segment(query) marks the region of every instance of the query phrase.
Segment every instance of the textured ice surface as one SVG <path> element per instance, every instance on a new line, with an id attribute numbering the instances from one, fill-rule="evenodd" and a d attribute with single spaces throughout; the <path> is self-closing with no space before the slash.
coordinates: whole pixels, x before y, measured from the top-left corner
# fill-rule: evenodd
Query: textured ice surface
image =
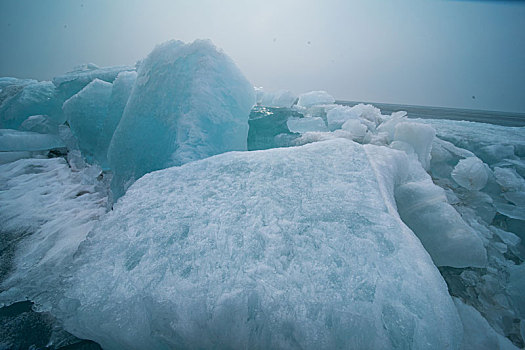
<path id="1" fill-rule="evenodd" d="M 257 104 L 266 107 L 291 108 L 297 100 L 297 96 L 288 90 L 280 90 L 272 92 L 266 92 L 261 89 L 257 89 Z"/>
<path id="2" fill-rule="evenodd" d="M 494 349 L 507 350 L 519 349 L 512 344 L 509 340 L 496 332 L 488 323 L 476 309 L 471 306 L 464 304 L 460 299 L 454 298 L 454 302 L 458 310 L 463 326 L 463 343 L 461 349 L 464 350 L 490 350 Z"/>
<path id="3" fill-rule="evenodd" d="M 299 96 L 297 105 L 300 107 L 304 107 L 306 108 L 311 107 L 315 105 L 332 104 L 335 102 L 335 99 L 325 91 L 312 91 L 307 93 L 302 94 Z"/>
<path id="4" fill-rule="evenodd" d="M 53 84 L 55 85 L 59 95 L 65 100 L 66 100 L 80 91 L 92 81 L 98 79 L 111 83 L 113 82 L 120 72 L 127 71 L 134 71 L 136 67 L 128 66 L 100 67 L 94 64 L 85 64 L 77 67 L 72 71 L 60 76 L 53 78 Z"/>
<path id="5" fill-rule="evenodd" d="M 106 165 L 106 159 L 107 149 L 98 149 L 99 142 L 108 114 L 108 108 L 112 91 L 112 84 L 98 79 L 95 79 L 75 95 L 66 101 L 63 106 L 63 110 L 70 127 L 78 142 L 79 148 L 89 161 L 94 161 L 102 165 Z"/>
<path id="6" fill-rule="evenodd" d="M 142 63 L 139 69 L 137 79 L 121 120 L 113 136 L 108 153 L 110 166 L 114 172 L 112 183 L 112 190 L 115 198 L 120 197 L 129 185 L 148 172 L 188 162 L 231 150 L 243 150 L 247 149 L 248 118 L 255 101 L 255 96 L 253 88 L 235 65 L 233 61 L 209 41 L 196 41 L 190 44 L 185 44 L 179 41 L 171 41 L 156 47 Z"/>
<path id="7" fill-rule="evenodd" d="M 59 148 L 64 148 L 65 146 L 61 139 L 57 135 L 43 134 L 27 131 L 20 131 L 8 129 L 0 129 L 0 152 L 27 151 L 38 151 L 49 150 Z"/>
<path id="8" fill-rule="evenodd" d="M 316 117 L 297 118 L 291 117 L 293 118 L 288 119 L 287 124 L 289 131 L 293 133 L 302 133 L 316 131 L 328 131 L 328 130 L 324 121 L 322 118 Z"/>
<path id="9" fill-rule="evenodd" d="M 79 252 L 71 285 L 56 312 L 66 317 L 66 328 L 77 335 L 96 340 L 106 349 L 127 348 L 338 348 L 389 349 L 393 348 L 438 349 L 457 348 L 461 340 L 461 324 L 444 282 L 417 238 L 403 224 L 392 209 L 392 202 L 361 145 L 342 139 L 298 147 L 252 152 L 233 152 L 147 174 L 133 185 L 91 234 Z"/>
<path id="10" fill-rule="evenodd" d="M 469 190 L 480 190 L 486 185 L 488 178 L 488 173 L 486 168 L 483 162 L 479 158 L 475 157 L 471 157 L 460 160 L 451 173 L 452 178 L 461 186 Z"/>
<path id="11" fill-rule="evenodd" d="M 46 301 L 61 289 L 63 273 L 69 269 L 72 258 L 79 244 L 86 236 L 95 222 L 105 211 L 106 200 L 96 189 L 97 169 L 88 169 L 84 172 L 72 172 L 67 163 L 60 157 L 50 159 L 24 159 L 0 166 L 0 232 L 2 239 L 2 254 L 0 260 L 0 288 L 3 292 L 0 297 L 0 303 L 18 301 L 41 295 L 41 306 L 47 306 Z"/>
<path id="12" fill-rule="evenodd" d="M 46 115 L 51 119 L 58 123 L 62 123 L 64 121 L 61 109 L 62 101 L 57 97 L 54 85 L 48 81 L 37 82 L 33 80 L 3 79 L 3 86 L 0 92 L 0 128 L 4 128 L 17 129 L 29 116 L 41 114 Z"/>

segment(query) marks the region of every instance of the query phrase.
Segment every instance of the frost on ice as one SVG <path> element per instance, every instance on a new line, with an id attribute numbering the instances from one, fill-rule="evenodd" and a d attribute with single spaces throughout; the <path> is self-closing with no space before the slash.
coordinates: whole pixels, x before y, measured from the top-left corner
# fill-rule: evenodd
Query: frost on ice
<path id="1" fill-rule="evenodd" d="M 231 150 L 247 150 L 248 121 L 249 113 L 255 102 L 254 89 L 231 60 L 208 41 L 196 41 L 190 44 L 185 44 L 179 41 L 171 41 L 158 46 L 141 64 L 135 84 L 123 115 L 110 144 L 108 154 L 109 162 L 114 174 L 112 185 L 113 194 L 117 199 L 137 179 L 148 172 L 188 162 Z"/>
<path id="2" fill-rule="evenodd" d="M 100 223 L 80 249 L 82 253 L 75 264 L 75 273 L 58 313 L 62 313 L 68 330 L 79 336 L 94 339 L 107 349 L 126 348 L 329 348 L 456 348 L 461 340 L 461 326 L 445 284 L 419 241 L 390 208 L 392 200 L 381 188 L 382 178 L 377 178 L 362 145 L 341 139 L 298 147 L 244 153 L 234 152 L 151 173 L 138 180 Z"/>

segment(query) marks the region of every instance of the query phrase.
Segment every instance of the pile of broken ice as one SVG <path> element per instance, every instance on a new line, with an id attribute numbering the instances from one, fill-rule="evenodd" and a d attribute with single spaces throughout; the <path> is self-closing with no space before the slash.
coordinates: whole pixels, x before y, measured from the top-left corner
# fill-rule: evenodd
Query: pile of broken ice
<path id="1" fill-rule="evenodd" d="M 297 96 L 289 91 L 268 92 L 253 88 L 231 60 L 207 40 L 186 44 L 173 40 L 159 46 L 136 67 L 100 68 L 89 64 L 49 82 L 0 78 L 0 216 L 3 254 L 0 260 L 0 302 L 7 304 L 27 298 L 35 302 L 39 310 L 49 312 L 74 335 L 94 340 L 106 348 L 247 348 L 466 349 L 522 347 L 525 336 L 525 252 L 521 240 L 525 235 L 525 129 L 475 123 L 408 119 L 403 111 L 387 116 L 371 105 L 341 106 L 323 90 Z M 266 122 L 276 113 L 285 117 L 276 128 Z M 250 144 L 272 149 L 247 152 Z"/>

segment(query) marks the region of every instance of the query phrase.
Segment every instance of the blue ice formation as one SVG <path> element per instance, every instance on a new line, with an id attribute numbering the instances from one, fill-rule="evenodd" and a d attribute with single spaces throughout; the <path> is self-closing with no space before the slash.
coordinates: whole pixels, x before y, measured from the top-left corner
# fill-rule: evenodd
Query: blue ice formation
<path id="1" fill-rule="evenodd" d="M 459 347 L 462 335 L 460 322 L 446 286 L 423 246 L 397 216 L 390 181 L 378 176 L 364 147 L 351 141 L 338 139 L 304 146 L 252 152 L 232 152 L 147 174 L 133 184 L 80 248 L 81 253 L 73 266 L 74 275 L 58 310 L 68 329 L 78 336 L 96 340 L 106 349 L 185 348 L 288 348 L 317 349 L 341 348 L 384 349 L 398 348 L 453 349 Z M 383 147 L 374 149 L 376 162 L 392 153 L 402 154 Z"/>
<path id="2" fill-rule="evenodd" d="M 123 115 L 111 141 L 108 152 L 109 164 L 114 173 L 111 187 L 115 199 L 121 196 L 132 183 L 146 173 L 232 150 L 247 150 L 248 120 L 250 111 L 255 103 L 255 95 L 253 87 L 244 77 L 233 61 L 209 41 L 198 40 L 189 44 L 178 41 L 171 41 L 157 46 L 141 64 L 136 81 L 128 101 Z"/>
<path id="3" fill-rule="evenodd" d="M 125 71 L 133 71 L 137 68 L 130 66 L 97 67 L 99 66 L 91 63 L 87 64 L 81 65 L 69 72 L 60 76 L 55 77 L 52 81 L 56 88 L 58 96 L 64 101 L 76 94 L 91 82 L 96 79 L 111 83 L 115 80 L 119 73 Z"/>
<path id="4" fill-rule="evenodd" d="M 433 348 L 468 349 L 488 347 L 509 349 L 524 345 L 525 333 L 525 249 L 525 148 L 524 129 L 457 121 L 408 119 L 404 111 L 385 115 L 373 105 L 338 106 L 326 92 L 303 93 L 297 102 L 290 91 L 257 92 L 258 106 L 249 111 L 255 101 L 253 89 L 229 58 L 205 40 L 187 44 L 172 41 L 156 48 L 146 60 L 134 67 L 99 68 L 91 63 L 48 82 L 0 77 L 0 128 L 0 155 L 0 225 L 2 253 L 0 257 L 0 304 L 32 299 L 39 310 L 48 312 L 74 334 L 96 340 L 106 348 Z M 115 198 L 127 192 L 112 208 L 108 199 L 109 179 L 113 171 Z M 227 152 L 249 148 L 258 152 Z"/>
<path id="5" fill-rule="evenodd" d="M 57 123 L 61 123 L 64 121 L 61 109 L 62 101 L 57 97 L 57 93 L 53 84 L 48 81 L 25 80 L 12 78 L 0 78 L 0 128 L 16 129 L 29 117 L 33 115 L 46 115 Z"/>
<path id="6" fill-rule="evenodd" d="M 95 161 L 103 165 L 107 164 L 106 157 L 107 149 L 99 149 L 99 141 L 103 134 L 103 130 L 108 114 L 108 107 L 110 102 L 112 91 L 112 84 L 98 79 L 96 79 L 91 82 L 79 92 L 64 102 L 63 107 L 64 114 L 77 141 L 80 149 L 86 158 L 90 161 Z"/>
<path id="7" fill-rule="evenodd" d="M 286 108 L 291 108 L 295 104 L 297 100 L 297 96 L 288 90 L 280 90 L 269 92 L 265 91 L 261 88 L 256 88 L 257 104 L 261 106 L 267 107 Z"/>
<path id="8" fill-rule="evenodd" d="M 113 83 L 106 116 L 99 135 L 97 139 L 97 151 L 100 155 L 100 165 L 105 169 L 109 168 L 109 165 L 107 161 L 107 154 L 110 143 L 114 133 L 119 123 L 122 116 L 136 79 L 137 75 L 136 71 L 121 71 Z"/>

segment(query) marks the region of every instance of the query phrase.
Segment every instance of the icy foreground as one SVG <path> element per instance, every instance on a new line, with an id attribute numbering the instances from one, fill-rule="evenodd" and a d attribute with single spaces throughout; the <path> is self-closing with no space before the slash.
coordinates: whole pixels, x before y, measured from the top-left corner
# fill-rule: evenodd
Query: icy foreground
<path id="1" fill-rule="evenodd" d="M 111 141 L 108 152 L 109 164 L 114 174 L 111 188 L 115 199 L 121 196 L 132 183 L 146 173 L 232 150 L 246 150 L 247 142 L 249 113 L 255 102 L 255 95 L 253 87 L 245 78 L 230 58 L 220 51 L 209 41 L 196 41 L 190 44 L 185 44 L 179 41 L 171 41 L 156 47 L 142 63 L 134 86 L 121 119 Z"/>
<path id="2" fill-rule="evenodd" d="M 206 40 L 188 44 L 172 41 L 159 46 L 136 67 L 100 68 L 89 63 L 48 83 L 0 77 L 0 128 L 0 151 L 0 305 L 30 299 L 42 316 L 82 337 L 98 340 L 105 348 L 450 348 L 466 349 L 523 347 L 525 335 L 525 245 L 525 129 L 464 122 L 408 119 L 405 111 L 384 115 L 373 105 L 339 106 L 327 92 L 315 91 L 297 96 L 286 90 L 267 92 L 257 88 L 257 106 L 248 113 L 255 100 L 253 89 L 228 57 Z M 0 312 L 0 348 L 15 348 L 24 327 L 12 327 L 23 320 L 15 319 L 8 326 Z M 58 347 L 63 335 L 39 343 Z M 113 176 L 113 200 L 123 195 L 113 208 L 109 182 Z M 214 154 L 244 149 L 261 151 Z"/>
<path id="3" fill-rule="evenodd" d="M 244 153 L 230 153 L 149 174 L 137 181 L 83 243 L 62 305 L 67 329 L 79 336 L 96 340 L 106 349 L 129 348 L 375 348 L 457 348 L 461 340 L 461 325 L 445 284 L 423 247 L 392 209 L 392 199 L 375 173 L 362 145 L 340 139 L 301 147 Z"/>

